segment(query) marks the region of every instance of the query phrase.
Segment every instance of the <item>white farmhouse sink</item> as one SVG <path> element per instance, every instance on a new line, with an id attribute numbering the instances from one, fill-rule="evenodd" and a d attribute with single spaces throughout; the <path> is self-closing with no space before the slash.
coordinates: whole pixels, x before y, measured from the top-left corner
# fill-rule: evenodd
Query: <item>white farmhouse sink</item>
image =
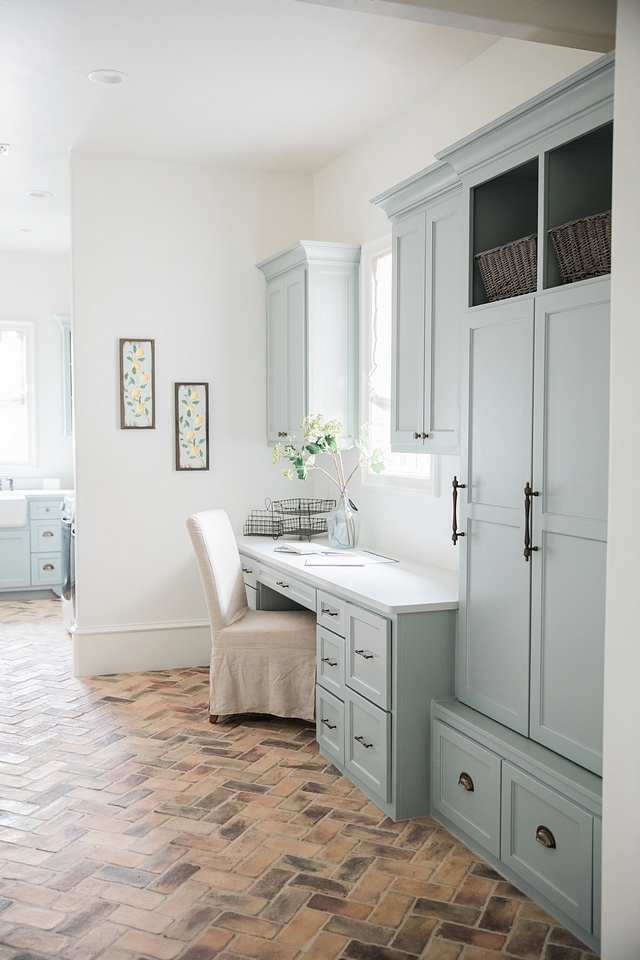
<path id="1" fill-rule="evenodd" d="M 0 528 L 12 528 L 25 526 L 27 522 L 27 517 L 28 503 L 23 493 L 10 491 L 0 491 Z"/>

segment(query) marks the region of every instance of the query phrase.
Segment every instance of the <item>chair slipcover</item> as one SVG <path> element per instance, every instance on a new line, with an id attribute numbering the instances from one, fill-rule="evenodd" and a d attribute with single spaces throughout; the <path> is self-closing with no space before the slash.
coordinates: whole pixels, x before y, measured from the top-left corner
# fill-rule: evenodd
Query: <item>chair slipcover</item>
<path id="1" fill-rule="evenodd" d="M 212 715 L 227 715 L 235 713 L 266 713 L 282 717 L 293 717 L 314 720 L 315 686 L 315 641 L 316 617 L 312 611 L 253 611 L 248 608 L 238 549 L 229 519 L 222 509 L 214 509 L 196 514 L 186 522 L 198 562 L 211 624 L 212 646 L 210 672 L 210 711 Z"/>

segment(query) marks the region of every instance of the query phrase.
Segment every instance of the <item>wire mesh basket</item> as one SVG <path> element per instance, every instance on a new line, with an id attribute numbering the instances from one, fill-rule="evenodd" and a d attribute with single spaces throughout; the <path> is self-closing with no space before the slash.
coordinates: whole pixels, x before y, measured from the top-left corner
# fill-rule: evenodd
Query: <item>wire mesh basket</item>
<path id="1" fill-rule="evenodd" d="M 284 536 L 294 537 L 300 540 L 307 540 L 327 532 L 326 514 L 335 507 L 335 500 L 310 498 L 292 498 L 284 500 L 266 501 L 266 510 L 251 510 L 242 530 L 245 536 L 270 536 L 274 539 Z"/>
<path id="2" fill-rule="evenodd" d="M 480 253 L 474 256 L 480 271 L 488 301 L 494 301 L 534 292 L 537 287 L 537 235 L 533 234 L 504 245 Z"/>

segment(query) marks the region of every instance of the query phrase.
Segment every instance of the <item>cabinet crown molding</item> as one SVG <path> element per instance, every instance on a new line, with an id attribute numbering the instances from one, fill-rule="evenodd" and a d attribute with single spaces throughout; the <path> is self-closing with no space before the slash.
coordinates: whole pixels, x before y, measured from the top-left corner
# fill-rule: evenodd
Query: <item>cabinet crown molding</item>
<path id="1" fill-rule="evenodd" d="M 301 240 L 255 265 L 263 272 L 266 279 L 270 279 L 294 267 L 307 262 L 311 263 L 315 262 L 340 264 L 347 263 L 360 263 L 361 246 L 356 244 L 339 243 L 320 241 Z"/>
<path id="2" fill-rule="evenodd" d="M 597 115 L 607 109 L 611 111 L 613 102 L 615 57 L 613 52 L 602 57 L 466 137 L 436 154 L 439 161 L 447 161 L 461 178 L 468 177 L 522 149 L 540 143 L 556 131 L 585 119 L 591 127 L 607 122 L 610 116 L 603 116 L 601 121 Z M 571 139 L 569 131 L 566 139 Z"/>
<path id="3" fill-rule="evenodd" d="M 377 196 L 370 201 L 374 205 L 380 206 L 392 221 L 400 216 L 410 212 L 427 201 L 432 201 L 450 196 L 461 189 L 461 182 L 452 166 L 447 162 L 441 160 L 420 171 L 392 188 Z"/>

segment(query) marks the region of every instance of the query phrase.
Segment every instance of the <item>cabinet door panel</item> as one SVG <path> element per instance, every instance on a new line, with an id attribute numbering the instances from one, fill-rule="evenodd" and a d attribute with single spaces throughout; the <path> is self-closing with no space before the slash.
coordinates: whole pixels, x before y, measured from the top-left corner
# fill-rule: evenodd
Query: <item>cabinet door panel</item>
<path id="1" fill-rule="evenodd" d="M 459 236 L 460 228 L 460 198 L 456 197 L 427 211 L 427 310 L 426 353 L 425 430 L 430 435 L 424 445 L 427 453 L 457 453 L 459 440 L 459 327 L 463 304 L 461 286 L 458 281 L 461 261 Z"/>
<path id="2" fill-rule="evenodd" d="M 422 449 L 423 440 L 413 438 L 413 434 L 425 431 L 424 420 L 425 395 L 424 388 L 426 367 L 425 318 L 426 251 L 426 234 L 425 213 L 421 212 L 394 224 L 393 273 L 393 336 L 394 352 L 392 370 L 392 410 L 391 439 L 392 447 L 399 444 L 406 448 Z"/>
<path id="3" fill-rule="evenodd" d="M 569 288 L 539 297 L 536 306 L 536 367 L 534 431 L 534 479 L 534 489 L 541 494 L 533 502 L 533 540 L 538 549 L 532 557 L 531 737 L 595 772 L 601 774 L 602 732 L 608 430 L 609 361 L 609 284 L 606 280 L 575 289 Z"/>
<path id="4" fill-rule="evenodd" d="M 468 484 L 461 497 L 461 528 L 466 535 L 458 542 L 461 550 L 461 593 L 458 626 L 457 693 L 459 699 L 521 733 L 528 734 L 529 716 L 530 565 L 523 558 L 524 524 L 523 489 L 531 475 L 532 397 L 533 383 L 533 302 L 529 300 L 515 303 L 506 302 L 472 313 L 468 318 L 467 339 L 468 380 L 463 409 L 462 482 Z"/>
<path id="5" fill-rule="evenodd" d="M 280 279 L 268 283 L 267 290 L 267 438 L 269 442 L 277 442 L 280 434 L 288 429 L 287 344 L 287 331 L 284 304 L 284 281 Z"/>
<path id="6" fill-rule="evenodd" d="M 309 412 L 307 406 L 306 322 L 305 324 L 306 272 L 304 268 L 300 268 L 284 278 L 284 291 L 287 329 L 287 376 L 288 398 L 287 428 L 289 433 L 294 434 L 298 433 L 302 420 Z"/>
<path id="7" fill-rule="evenodd" d="M 0 530 L 0 588 L 14 588 L 27 587 L 31 585 L 31 564 L 29 527 L 12 529 Z"/>

